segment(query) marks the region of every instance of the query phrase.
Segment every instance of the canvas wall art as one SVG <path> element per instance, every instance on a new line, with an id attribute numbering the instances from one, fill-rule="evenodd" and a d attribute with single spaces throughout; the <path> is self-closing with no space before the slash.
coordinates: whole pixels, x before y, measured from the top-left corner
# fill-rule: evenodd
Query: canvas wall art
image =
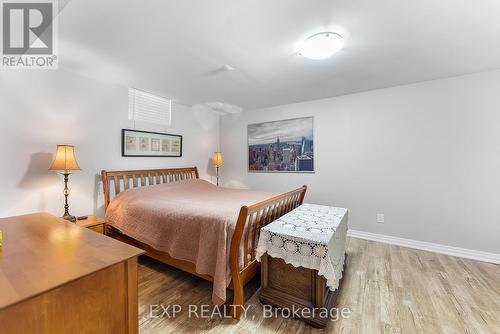
<path id="1" fill-rule="evenodd" d="M 308 117 L 304 118 L 300 118 L 276 121 L 248 125 L 247 133 L 248 139 L 248 166 L 249 172 L 314 172 L 314 151 L 313 128 L 313 117 Z"/>
<path id="2" fill-rule="evenodd" d="M 122 129 L 122 156 L 127 157 L 182 157 L 182 136 L 164 133 L 150 132 L 126 129 Z"/>

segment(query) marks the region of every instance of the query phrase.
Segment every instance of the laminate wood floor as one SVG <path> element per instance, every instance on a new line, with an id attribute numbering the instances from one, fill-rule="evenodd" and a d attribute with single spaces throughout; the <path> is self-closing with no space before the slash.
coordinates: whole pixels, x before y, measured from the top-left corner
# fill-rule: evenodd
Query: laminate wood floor
<path id="1" fill-rule="evenodd" d="M 147 258 L 141 258 L 139 265 L 139 311 L 140 333 L 263 333 L 302 333 L 313 332 L 348 333 L 500 333 L 500 265 L 470 260 L 359 239 L 349 238 L 347 267 L 337 307 L 350 309 L 350 317 L 332 321 L 324 331 L 315 330 L 299 320 L 284 318 L 264 318 L 262 307 L 258 298 L 258 279 L 253 280 L 246 289 L 247 304 L 250 308 L 246 317 L 237 322 L 232 319 L 225 319 L 217 316 L 211 319 L 201 318 L 202 312 L 199 305 L 211 305 L 211 284 L 194 276 Z M 172 308 L 175 303 L 183 309 L 173 317 Z M 213 306 L 207 306 L 207 313 L 213 312 Z M 189 304 L 194 305 L 189 318 Z"/>

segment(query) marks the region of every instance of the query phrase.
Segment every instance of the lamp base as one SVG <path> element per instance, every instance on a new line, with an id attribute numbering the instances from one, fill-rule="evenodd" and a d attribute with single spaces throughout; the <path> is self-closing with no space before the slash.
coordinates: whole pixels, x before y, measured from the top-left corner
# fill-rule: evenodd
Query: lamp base
<path id="1" fill-rule="evenodd" d="M 219 166 L 216 166 L 216 184 L 218 188 L 220 185 L 220 177 L 219 170 Z"/>
<path id="2" fill-rule="evenodd" d="M 65 215 L 60 218 L 62 218 L 69 221 L 74 223 L 77 220 L 76 217 L 68 214 L 65 214 Z"/>
<path id="3" fill-rule="evenodd" d="M 63 172 L 65 173 L 62 173 L 64 177 L 64 188 L 63 192 L 65 200 L 64 205 L 64 215 L 61 217 L 64 219 L 74 223 L 77 220 L 75 216 L 70 215 L 69 210 L 68 197 L 69 193 L 68 182 L 68 178 L 71 173 L 67 171 Z"/>

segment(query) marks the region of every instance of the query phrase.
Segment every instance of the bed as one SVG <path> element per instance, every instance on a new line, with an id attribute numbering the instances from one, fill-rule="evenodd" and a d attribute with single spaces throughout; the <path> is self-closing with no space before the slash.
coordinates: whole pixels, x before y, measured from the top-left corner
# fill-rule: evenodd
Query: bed
<path id="1" fill-rule="evenodd" d="M 259 272 L 260 266 L 256 259 L 257 237 L 262 227 L 301 205 L 305 196 L 306 186 L 284 193 L 272 193 L 249 190 L 221 188 L 199 178 L 197 167 L 162 169 L 114 171 L 102 171 L 107 230 L 108 236 L 143 249 L 148 256 L 212 282 L 214 287 L 212 297 L 214 304 L 224 304 L 226 287 L 235 290 L 231 309 L 233 317 L 239 318 L 244 304 L 244 285 L 248 282 Z"/>

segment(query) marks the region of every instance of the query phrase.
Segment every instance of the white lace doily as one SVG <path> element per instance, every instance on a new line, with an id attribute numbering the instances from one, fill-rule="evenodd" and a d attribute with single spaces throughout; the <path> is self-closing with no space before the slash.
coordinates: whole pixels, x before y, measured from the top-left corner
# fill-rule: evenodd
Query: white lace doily
<path id="1" fill-rule="evenodd" d="M 258 262 L 262 255 L 267 252 L 270 256 L 283 259 L 287 263 L 297 267 L 303 267 L 318 270 L 318 274 L 324 276 L 327 281 L 327 285 L 332 291 L 337 289 L 341 278 L 345 257 L 347 228 L 348 230 L 348 209 L 311 204 L 304 204 L 261 229 L 256 255 Z"/>

